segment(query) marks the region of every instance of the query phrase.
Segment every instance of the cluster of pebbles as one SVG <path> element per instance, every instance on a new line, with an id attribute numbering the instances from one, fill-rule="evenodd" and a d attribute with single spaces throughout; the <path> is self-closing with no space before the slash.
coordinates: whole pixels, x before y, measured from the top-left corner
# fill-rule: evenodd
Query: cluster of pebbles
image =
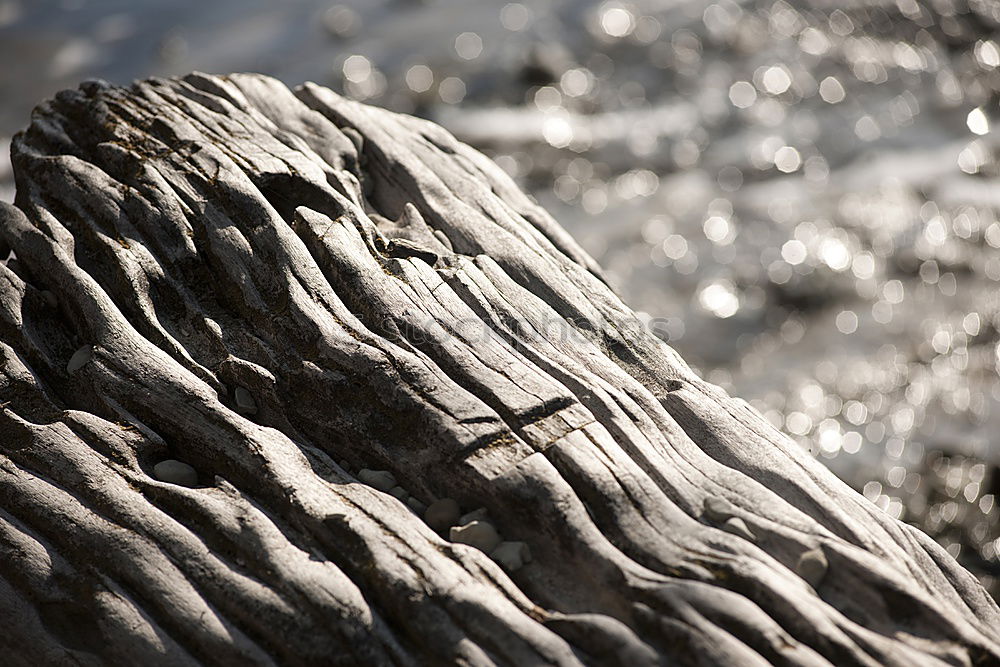
<path id="1" fill-rule="evenodd" d="M 430 527 L 453 542 L 474 547 L 487 554 L 510 573 L 531 561 L 530 551 L 524 542 L 503 540 L 496 527 L 489 521 L 486 507 L 463 513 L 457 501 L 450 498 L 440 498 L 427 505 L 407 491 L 390 471 L 364 468 L 357 472 L 356 477 L 359 481 L 379 491 L 389 494 L 404 504 L 416 515 L 422 517 Z M 153 477 L 162 482 L 190 488 L 198 487 L 198 474 L 194 467 L 180 460 L 169 458 L 156 463 L 152 468 Z M 249 390 L 238 385 L 233 392 L 237 411 L 246 415 L 257 414 L 257 404 Z M 67 372 L 77 372 L 93 358 L 94 346 L 83 346 L 74 353 L 67 365 Z M 348 461 L 340 461 L 340 467 L 349 470 Z"/>
<path id="2" fill-rule="evenodd" d="M 516 571 L 531 560 L 530 550 L 523 541 L 504 541 L 496 528 L 488 519 L 487 508 L 480 508 L 463 514 L 457 501 L 450 498 L 440 498 L 426 505 L 408 493 L 398 482 L 391 472 L 382 470 L 361 469 L 356 476 L 358 480 L 380 491 L 390 494 L 408 507 L 433 529 L 453 542 L 474 547 L 487 554 L 507 571 Z"/>
<path id="3" fill-rule="evenodd" d="M 532 560 L 528 545 L 521 541 L 505 541 L 488 518 L 487 508 L 479 508 L 464 514 L 457 501 L 450 498 L 440 498 L 427 505 L 414 497 L 398 483 L 394 475 L 387 470 L 360 469 L 355 477 L 363 483 L 379 491 L 389 494 L 404 504 L 415 514 L 421 517 L 433 529 L 453 542 L 473 547 L 487 554 L 507 571 L 514 572 Z M 192 488 L 198 485 L 198 474 L 191 465 L 175 459 L 164 459 L 153 466 L 153 477 L 162 482 Z M 741 523 L 745 532 L 749 531 L 739 518 L 734 520 Z M 345 460 L 340 464 L 343 469 L 349 469 Z"/>
<path id="4" fill-rule="evenodd" d="M 473 547 L 487 554 L 507 571 L 514 572 L 532 561 L 528 545 L 521 541 L 505 541 L 489 519 L 487 509 L 483 507 L 464 513 L 457 501 L 451 498 L 440 498 L 427 505 L 411 495 L 397 480 L 390 471 L 364 468 L 358 471 L 355 478 L 379 491 L 389 494 L 404 504 L 415 514 L 422 517 L 429 527 L 453 542 Z M 758 538 L 730 502 L 722 497 L 705 498 L 701 516 L 708 523 L 726 532 L 755 543 Z M 160 481 L 186 487 L 195 487 L 198 483 L 198 474 L 192 466 L 176 459 L 166 459 L 154 465 L 153 476 Z M 819 586 L 827 571 L 828 563 L 821 546 L 806 551 L 800 555 L 795 570 L 805 581 L 815 588 Z M 340 466 L 347 469 L 346 461 Z"/>

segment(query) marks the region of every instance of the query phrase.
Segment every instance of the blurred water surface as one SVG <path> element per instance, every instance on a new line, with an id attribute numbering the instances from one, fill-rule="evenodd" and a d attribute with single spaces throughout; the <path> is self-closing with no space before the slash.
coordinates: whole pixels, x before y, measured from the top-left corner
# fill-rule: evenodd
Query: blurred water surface
<path id="1" fill-rule="evenodd" d="M 707 378 L 747 400 L 883 510 L 927 531 L 984 581 L 995 596 L 1000 592 L 1000 525 L 995 499 L 1000 492 L 1000 298 L 1000 196 L 996 135 L 1000 81 L 1000 5 L 992 0 L 704 1 L 601 2 L 577 0 L 514 3 L 396 0 L 351 1 L 191 0 L 0 0 L 0 197 L 14 196 L 6 147 L 38 100 L 94 76 L 120 83 L 151 75 L 259 70 L 293 85 L 310 79 L 374 104 L 431 118 L 490 155 L 557 217 L 605 267 L 626 301 Z"/>

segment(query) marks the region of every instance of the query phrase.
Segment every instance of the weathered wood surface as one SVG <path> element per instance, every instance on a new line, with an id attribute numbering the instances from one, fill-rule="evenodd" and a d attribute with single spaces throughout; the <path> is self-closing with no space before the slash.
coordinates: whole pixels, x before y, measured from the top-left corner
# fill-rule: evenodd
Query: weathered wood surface
<path id="1" fill-rule="evenodd" d="M 1 234 L 18 259 L 0 270 L 0 645 L 3 664 L 602 664 L 994 664 L 1000 661 L 999 610 L 975 579 L 924 534 L 891 518 L 842 483 L 742 401 L 699 379 L 668 346 L 650 334 L 602 280 L 600 270 L 544 211 L 525 197 L 495 165 L 433 124 L 352 102 L 311 84 L 294 91 L 260 75 L 151 80 L 123 90 L 93 81 L 42 104 L 12 146 L 18 200 L 0 211 Z M 531 560 L 516 568 L 520 545 L 506 545 L 496 559 L 427 526 L 420 505 L 455 498 L 463 513 L 483 508 L 504 541 L 526 544 Z M 174 459 L 194 467 L 196 481 L 156 467 Z M 389 470 L 406 495 L 389 481 L 361 470 Z"/>

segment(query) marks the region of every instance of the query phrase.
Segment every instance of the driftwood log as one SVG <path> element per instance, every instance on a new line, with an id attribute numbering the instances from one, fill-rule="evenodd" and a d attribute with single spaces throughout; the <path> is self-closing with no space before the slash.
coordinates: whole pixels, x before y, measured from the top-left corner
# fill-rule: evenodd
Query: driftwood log
<path id="1" fill-rule="evenodd" d="M 194 76 L 118 87 L 92 81 L 42 104 L 12 146 L 17 201 L 0 209 L 1 235 L 17 256 L 0 270 L 0 663 L 17 665 L 696 664 L 976 665 L 1000 663 L 1000 610 L 977 581 L 925 534 L 890 517 L 849 488 L 744 402 L 701 380 L 618 299 L 590 258 L 491 161 L 429 122 L 358 104 L 310 83 L 294 91 L 262 75 Z"/>

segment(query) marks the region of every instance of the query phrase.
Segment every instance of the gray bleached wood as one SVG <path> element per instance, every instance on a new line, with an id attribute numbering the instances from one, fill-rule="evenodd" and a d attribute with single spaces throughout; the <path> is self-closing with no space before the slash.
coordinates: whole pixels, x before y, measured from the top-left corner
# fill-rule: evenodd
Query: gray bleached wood
<path id="1" fill-rule="evenodd" d="M 666 344 L 651 335 L 605 283 L 596 264 L 489 160 L 431 123 L 352 102 L 311 83 L 293 91 L 262 75 L 191 76 L 118 88 L 92 81 L 42 104 L 12 146 L 17 205 L 0 208 L 2 237 L 17 253 L 16 271 L 0 265 L 0 612 L 4 660 L 18 664 L 492 664 L 993 664 L 1000 660 L 1000 611 L 976 580 L 927 536 L 887 515 L 853 491 L 745 404 L 698 378 Z M 497 558 L 447 538 L 460 517 L 481 507 L 502 543 Z M 162 480 L 155 466 L 172 459 L 190 466 L 186 485 Z M 378 470 L 381 491 L 358 479 Z"/>

